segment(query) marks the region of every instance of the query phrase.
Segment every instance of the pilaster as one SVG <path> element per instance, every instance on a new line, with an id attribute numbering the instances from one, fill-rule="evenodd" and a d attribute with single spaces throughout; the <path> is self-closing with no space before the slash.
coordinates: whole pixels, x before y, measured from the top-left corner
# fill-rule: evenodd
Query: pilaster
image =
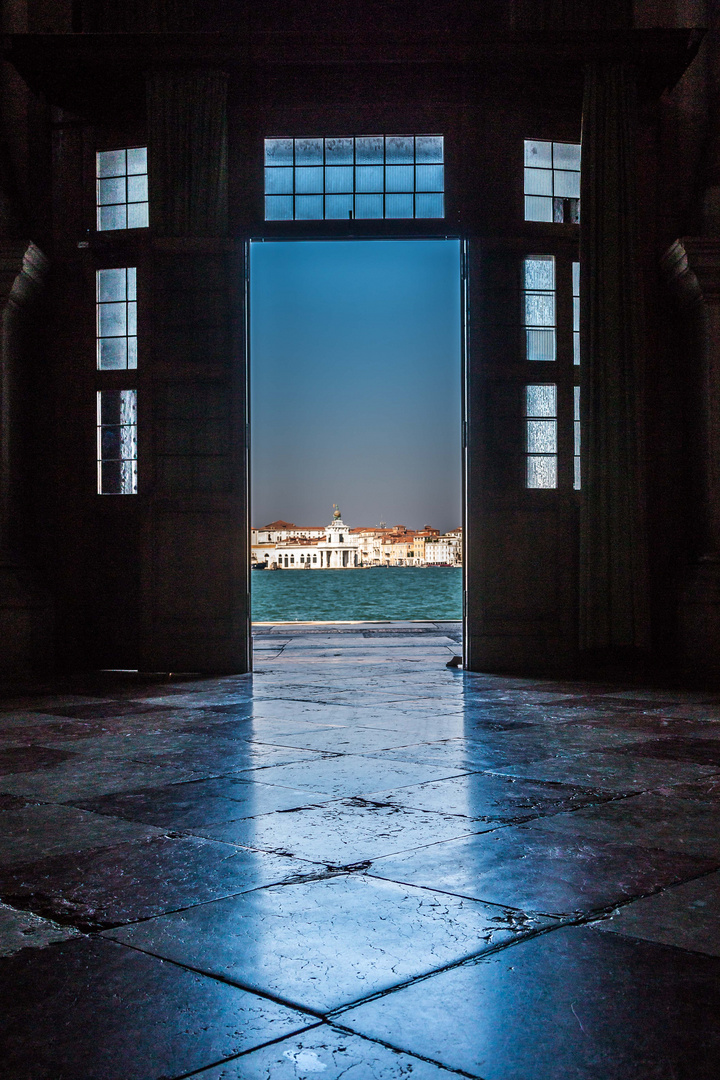
<path id="1" fill-rule="evenodd" d="M 649 647 L 648 592 L 643 479 L 641 344 L 643 339 L 637 263 L 637 202 L 635 188 L 635 138 L 637 95 L 634 70 L 625 63 L 592 63 L 586 69 L 583 111 L 580 253 L 582 271 L 581 318 L 582 505 L 580 539 L 580 649 L 586 653 L 609 658 L 642 653 Z"/>
<path id="2" fill-rule="evenodd" d="M 676 296 L 688 310 L 695 324 L 700 342 L 696 465 L 700 498 L 696 528 L 698 554 L 689 565 L 680 608 L 680 650 L 683 663 L 689 672 L 720 677 L 720 237 L 685 237 L 675 242 L 664 255 L 662 265 L 667 279 Z"/>
<path id="3" fill-rule="evenodd" d="M 49 666 L 51 661 L 52 610 L 49 598 L 33 583 L 31 571 L 21 556 L 12 526 L 19 513 L 19 495 L 20 451 L 18 432 L 20 406 L 18 388 L 22 362 L 22 331 L 23 323 L 43 287 L 48 268 L 47 258 L 35 245 L 9 243 L 0 247 L 0 639 L 0 675 L 21 675 Z"/>

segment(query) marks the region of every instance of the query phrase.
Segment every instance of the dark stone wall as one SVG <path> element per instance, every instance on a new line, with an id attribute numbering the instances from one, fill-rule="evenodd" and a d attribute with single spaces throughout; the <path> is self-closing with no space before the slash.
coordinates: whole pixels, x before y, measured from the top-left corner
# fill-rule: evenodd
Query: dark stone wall
<path id="1" fill-rule="evenodd" d="M 522 358 L 519 269 L 524 254 L 554 252 L 564 275 L 577 252 L 577 229 L 522 221 L 522 139 L 528 137 L 577 141 L 580 135 L 583 64 L 560 61 L 553 70 L 486 52 L 487 64 L 442 60 L 443 50 L 463 50 L 469 40 L 492 42 L 492 29 L 529 35 L 618 29 L 630 21 L 628 5 L 544 3 L 277 3 L 83 2 L 15 8 L 13 30 L 135 32 L 232 30 L 238 42 L 251 42 L 262 61 L 190 75 L 188 64 L 150 64 L 149 116 L 96 115 L 49 102 L 45 91 L 29 92 L 13 68 L 3 75 L 3 110 L 8 166 L 3 191 L 15 185 L 15 227 L 44 247 L 54 264 L 45 309 L 31 352 L 34 381 L 25 406 L 43 421 L 28 439 L 26 510 L 37 538 L 32 551 L 38 575 L 55 593 L 58 617 L 57 652 L 60 666 L 243 670 L 248 616 L 245 515 L 244 244 L 248 237 L 281 233 L 262 217 L 262 140 L 265 134 L 305 135 L 367 131 L 444 131 L 447 145 L 447 215 L 439 230 L 468 240 L 470 449 L 467 573 L 473 666 L 569 666 L 577 648 L 578 498 L 566 476 L 558 493 L 524 491 L 522 386 L 534 377 Z M 675 656 L 679 581 L 694 544 L 698 511 L 693 453 L 697 352 L 669 298 L 658 266 L 662 252 L 677 235 L 702 229 L 711 167 L 707 94 L 717 69 L 715 54 L 707 43 L 678 84 L 658 100 L 641 101 L 636 162 L 639 224 L 638 271 L 645 313 L 644 360 L 649 587 L 654 654 Z M 143 352 L 137 376 L 141 442 L 140 495 L 108 500 L 95 495 L 94 273 L 97 267 L 138 265 Z M 94 150 L 164 140 L 161 171 L 151 180 L 162 214 L 143 235 L 94 234 Z M 427 225 L 336 223 L 295 227 L 297 235 L 421 235 Z M 220 72 L 227 72 L 227 157 L 202 116 Z M 189 101 L 202 170 L 194 172 L 180 121 Z M 570 402 L 562 399 L 564 453 L 567 461 Z M 186 211 L 200 195 L 208 199 L 200 214 Z M 419 53 L 412 62 L 397 58 L 405 46 Z M 227 217 L 215 211 L 227 197 Z M 352 43 L 353 61 L 341 61 Z"/>

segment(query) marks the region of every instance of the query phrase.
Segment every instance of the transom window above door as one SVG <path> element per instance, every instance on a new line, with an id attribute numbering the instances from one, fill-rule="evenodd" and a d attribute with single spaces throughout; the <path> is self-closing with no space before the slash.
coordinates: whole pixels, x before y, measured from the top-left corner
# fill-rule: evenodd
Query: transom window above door
<path id="1" fill-rule="evenodd" d="M 378 219 L 444 218 L 444 138 L 440 135 L 376 136 L 329 138 L 265 138 L 265 220 Z"/>

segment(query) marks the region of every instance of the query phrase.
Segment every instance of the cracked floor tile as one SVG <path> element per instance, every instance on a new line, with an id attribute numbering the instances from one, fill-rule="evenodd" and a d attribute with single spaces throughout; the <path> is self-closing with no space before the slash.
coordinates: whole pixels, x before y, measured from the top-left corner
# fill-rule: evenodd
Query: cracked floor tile
<path id="1" fill-rule="evenodd" d="M 341 875 L 320 880 L 263 889 L 106 932 L 115 940 L 276 997 L 297 1006 L 323 1012 L 373 994 L 551 923 L 553 919 L 533 918 L 495 906 L 357 875 Z"/>

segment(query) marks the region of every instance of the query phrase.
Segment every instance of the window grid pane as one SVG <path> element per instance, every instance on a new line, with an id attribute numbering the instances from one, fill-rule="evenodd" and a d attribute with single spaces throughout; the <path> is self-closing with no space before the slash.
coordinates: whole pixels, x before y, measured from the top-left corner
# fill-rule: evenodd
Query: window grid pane
<path id="1" fill-rule="evenodd" d="M 136 267 L 103 269 L 96 272 L 96 344 L 97 366 L 99 370 L 133 369 L 137 367 L 137 322 Z"/>
<path id="2" fill-rule="evenodd" d="M 532 384 L 525 387 L 525 455 L 526 459 L 525 476 L 525 484 L 527 488 L 557 489 L 557 384 Z"/>
<path id="3" fill-rule="evenodd" d="M 444 138 L 439 135 L 371 136 L 332 138 L 265 138 L 265 220 L 288 220 L 409 218 L 444 219 Z M 106 215 L 105 228 L 126 228 L 132 211 L 123 204 L 124 215 Z M 128 182 L 125 172 L 102 172 L 103 180 Z M 113 161 L 105 164 L 103 168 L 117 170 L 124 164 Z M 548 220 L 552 220 L 553 200 L 549 198 Z M 107 211 L 114 211 L 119 204 L 113 203 L 103 207 Z M 133 191 L 141 191 L 133 176 Z"/>
<path id="4" fill-rule="evenodd" d="M 145 147 L 96 152 L 96 197 L 97 213 L 96 228 L 100 231 L 147 227 L 149 223 L 148 199 L 147 152 Z"/>
<path id="5" fill-rule="evenodd" d="M 574 490 L 580 490 L 581 486 L 581 433 L 580 410 L 580 387 L 575 385 L 574 390 Z"/>
<path id="6" fill-rule="evenodd" d="M 525 331 L 526 360 L 531 361 L 554 361 L 556 357 L 555 269 L 555 258 L 550 255 L 533 255 L 523 261 L 523 319 Z"/>
<path id="7" fill-rule="evenodd" d="M 574 365 L 580 365 L 580 266 L 579 262 L 575 261 L 572 264 L 573 311 L 573 359 Z"/>
<path id="8" fill-rule="evenodd" d="M 126 495 L 137 494 L 137 390 L 120 390 L 116 391 L 101 391 L 97 393 L 97 447 L 98 493 Z"/>
<path id="9" fill-rule="evenodd" d="M 579 223 L 580 205 L 580 171 L 581 145 L 546 141 L 524 140 L 524 174 L 525 220 L 564 223 Z"/>

